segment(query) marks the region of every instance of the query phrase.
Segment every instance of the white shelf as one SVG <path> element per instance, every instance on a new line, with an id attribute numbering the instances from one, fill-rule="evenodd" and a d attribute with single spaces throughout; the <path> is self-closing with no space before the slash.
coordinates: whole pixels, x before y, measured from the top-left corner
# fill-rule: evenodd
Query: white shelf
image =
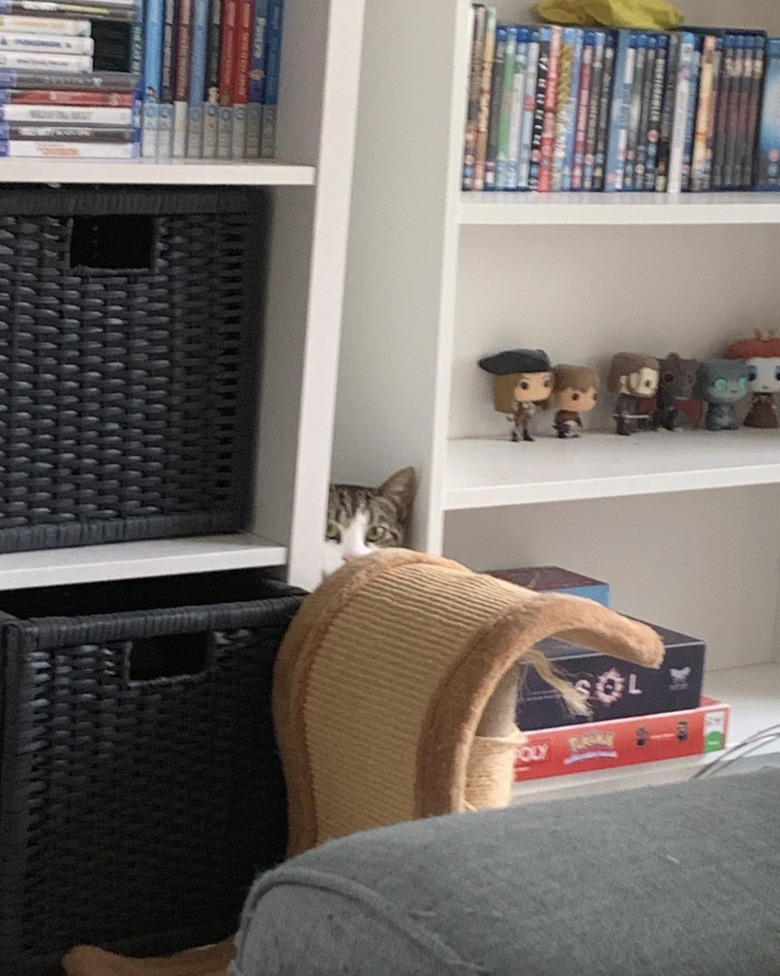
<path id="1" fill-rule="evenodd" d="M 691 194 L 619 193 L 524 193 L 497 192 L 493 193 L 462 193 L 457 220 L 462 225 L 673 225 L 780 224 L 780 194 L 747 192 Z"/>
<path id="2" fill-rule="evenodd" d="M 213 161 L 178 159 L 167 161 L 141 159 L 128 161 L 64 159 L 0 159 L 0 183 L 91 184 L 190 185 L 307 186 L 315 185 L 316 171 L 313 166 L 293 165 L 275 161 Z"/>
<path id="3" fill-rule="evenodd" d="M 287 561 L 287 549 L 254 536 L 244 534 L 140 541 L 74 548 L 13 553 L 0 555 L 0 590 L 157 576 L 282 565 Z"/>
<path id="4" fill-rule="evenodd" d="M 534 443 L 512 443 L 508 438 L 450 440 L 445 477 L 445 511 L 547 502 L 646 494 L 773 483 L 780 481 L 780 437 L 776 431 L 741 429 L 737 431 L 711 432 L 707 431 L 641 432 L 626 438 L 603 432 L 584 432 L 580 439 L 565 440 L 539 436 Z"/>
<path id="5" fill-rule="evenodd" d="M 578 773 L 517 784 L 513 790 L 513 803 L 518 804 L 565 797 L 570 798 L 596 793 L 683 781 L 689 778 L 700 767 L 717 759 L 723 753 L 710 753 L 676 759 L 598 771 Z M 731 705 L 727 747 L 734 746 L 753 734 L 780 722 L 780 665 L 768 664 L 722 670 L 709 673 L 705 680 L 705 694 Z M 780 753 L 780 742 L 765 744 L 752 755 L 769 752 Z"/>

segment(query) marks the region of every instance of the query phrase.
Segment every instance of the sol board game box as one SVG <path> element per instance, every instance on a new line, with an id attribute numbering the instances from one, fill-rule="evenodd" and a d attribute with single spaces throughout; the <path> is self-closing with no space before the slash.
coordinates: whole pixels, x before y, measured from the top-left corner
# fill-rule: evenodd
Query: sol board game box
<path id="1" fill-rule="evenodd" d="M 598 721 L 697 708 L 701 698 L 705 652 L 703 641 L 654 625 L 650 625 L 661 636 L 665 649 L 665 658 L 659 669 L 646 668 L 557 638 L 544 639 L 536 645 L 566 679 L 572 682 L 592 708 L 592 721 Z M 529 668 L 519 694 L 516 715 L 518 727 L 524 731 L 581 723 L 583 717 L 571 714 L 560 695 L 533 668 Z"/>
<path id="2" fill-rule="evenodd" d="M 725 748 L 730 709 L 729 705 L 704 697 L 699 708 L 654 715 L 628 718 L 530 732 L 516 751 L 514 778 L 516 782 L 682 757 L 718 751 Z"/>
<path id="3" fill-rule="evenodd" d="M 560 567 L 552 566 L 542 566 L 488 571 L 488 575 L 504 580 L 537 592 L 557 592 L 588 598 L 609 607 L 609 585 L 605 583 Z"/>
<path id="4" fill-rule="evenodd" d="M 763 99 L 758 144 L 757 177 L 756 190 L 780 190 L 780 38 L 768 38 L 766 44 L 766 54 Z"/>

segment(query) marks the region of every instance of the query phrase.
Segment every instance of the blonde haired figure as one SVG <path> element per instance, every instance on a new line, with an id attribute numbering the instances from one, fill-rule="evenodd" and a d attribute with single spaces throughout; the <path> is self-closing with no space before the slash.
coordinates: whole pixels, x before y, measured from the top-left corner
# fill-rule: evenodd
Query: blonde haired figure
<path id="1" fill-rule="evenodd" d="M 546 406 L 551 395 L 553 384 L 552 368 L 548 355 L 541 349 L 520 349 L 503 352 L 481 359 L 479 367 L 494 376 L 493 396 L 496 411 L 504 414 L 513 425 L 511 436 L 512 442 L 517 442 L 521 436 L 524 441 L 533 441 L 530 431 L 531 422 L 538 406 Z"/>
<path id="2" fill-rule="evenodd" d="M 600 381 L 596 370 L 588 366 L 560 364 L 554 367 L 553 373 L 554 377 L 552 404 L 557 409 L 553 426 L 557 433 L 558 438 L 562 439 L 579 437 L 579 431 L 583 426 L 580 415 L 593 409 L 597 403 Z"/>

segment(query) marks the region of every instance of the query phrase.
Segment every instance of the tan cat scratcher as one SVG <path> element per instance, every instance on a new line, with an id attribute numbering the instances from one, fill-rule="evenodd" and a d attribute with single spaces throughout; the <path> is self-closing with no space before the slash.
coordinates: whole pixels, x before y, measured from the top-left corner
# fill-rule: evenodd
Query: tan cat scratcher
<path id="1" fill-rule="evenodd" d="M 583 598 L 537 593 L 471 571 L 454 562 L 404 550 L 385 550 L 346 565 L 308 597 L 294 620 L 277 658 L 274 692 L 274 719 L 288 787 L 291 856 L 329 839 L 373 827 L 479 807 L 507 805 L 510 796 L 514 750 L 521 737 L 514 724 L 517 666 L 531 663 L 577 702 L 570 688 L 557 679 L 533 645 L 553 634 L 644 666 L 658 666 L 664 647 L 653 630 Z M 177 961 L 118 959 L 114 969 L 108 956 L 82 947 L 64 960 L 69 976 L 154 976 L 214 973 L 214 968 L 184 968 L 181 955 Z"/>

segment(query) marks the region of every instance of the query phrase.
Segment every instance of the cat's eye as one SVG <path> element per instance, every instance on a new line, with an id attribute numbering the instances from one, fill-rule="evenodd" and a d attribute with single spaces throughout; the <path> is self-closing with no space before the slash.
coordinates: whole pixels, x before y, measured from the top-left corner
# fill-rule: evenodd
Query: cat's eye
<path id="1" fill-rule="evenodd" d="M 748 368 L 748 377 L 751 382 L 755 381 L 757 377 L 757 367 L 754 365 L 750 365 Z"/>
<path id="2" fill-rule="evenodd" d="M 386 529 L 380 526 L 371 526 L 366 533 L 366 541 L 369 543 L 378 543 L 386 536 Z"/>
<path id="3" fill-rule="evenodd" d="M 326 535 L 326 539 L 330 541 L 341 542 L 341 530 L 337 523 L 329 521 Z"/>

